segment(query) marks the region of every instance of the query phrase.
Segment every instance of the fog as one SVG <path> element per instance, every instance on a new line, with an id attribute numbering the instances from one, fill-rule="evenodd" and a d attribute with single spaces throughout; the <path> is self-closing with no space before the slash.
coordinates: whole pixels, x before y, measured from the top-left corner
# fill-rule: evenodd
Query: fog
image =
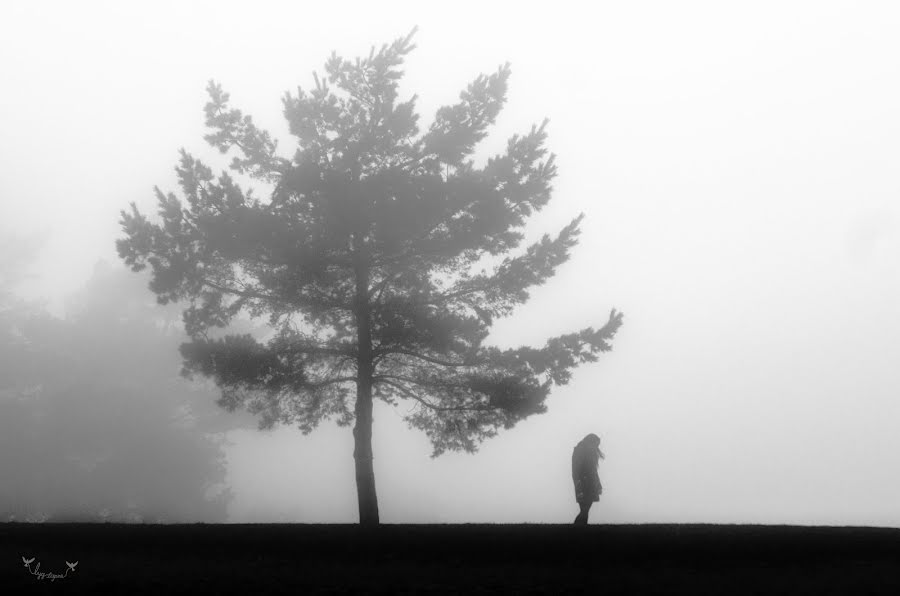
<path id="1" fill-rule="evenodd" d="M 489 341 L 501 347 L 540 344 L 550 336 L 604 323 L 611 307 L 626 313 L 612 352 L 578 368 L 570 385 L 553 389 L 546 411 L 485 442 L 477 454 L 449 454 L 433 459 L 427 437 L 406 427 L 398 410 L 376 402 L 373 440 L 380 513 L 384 522 L 569 522 L 576 513 L 570 467 L 571 449 L 589 431 L 601 436 L 606 459 L 599 465 L 604 492 L 591 517 L 600 523 L 673 522 L 900 525 L 900 366 L 900 61 L 900 9 L 891 3 L 817 2 L 642 2 L 563 5 L 461 2 L 427 8 L 411 3 L 51 2 L 7 3 L 0 10 L 0 119 L 0 206 L 3 362 L 0 366 L 0 514 L 32 519 L 77 515 L 151 520 L 354 522 L 357 518 L 351 431 L 328 422 L 306 437 L 293 427 L 260 432 L 249 415 L 224 413 L 211 384 L 179 378 L 181 329 L 178 307 L 156 305 L 144 276 L 126 270 L 116 254 L 120 211 L 133 201 L 146 213 L 156 214 L 153 186 L 175 191 L 178 148 L 187 148 L 219 172 L 229 161 L 203 141 L 205 85 L 212 78 L 290 154 L 293 147 L 280 111 L 283 92 L 308 87 L 332 51 L 350 59 L 419 27 L 401 86 L 401 98 L 416 94 L 423 126 L 476 76 L 511 62 L 508 102 L 476 155 L 482 160 L 544 118 L 559 170 L 550 204 L 529 224 L 528 238 L 556 232 L 581 211 L 586 215 L 573 257 L 513 315 L 496 323 Z"/>

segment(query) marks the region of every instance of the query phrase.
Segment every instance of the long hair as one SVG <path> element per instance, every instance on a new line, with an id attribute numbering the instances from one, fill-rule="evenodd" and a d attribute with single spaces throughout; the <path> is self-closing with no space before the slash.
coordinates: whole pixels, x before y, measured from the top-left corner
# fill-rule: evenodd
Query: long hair
<path id="1" fill-rule="evenodd" d="M 599 463 L 599 459 L 603 459 L 604 456 L 600 449 L 600 437 L 593 433 L 587 435 L 576 445 L 575 450 L 581 458 L 585 459 L 596 465 Z"/>

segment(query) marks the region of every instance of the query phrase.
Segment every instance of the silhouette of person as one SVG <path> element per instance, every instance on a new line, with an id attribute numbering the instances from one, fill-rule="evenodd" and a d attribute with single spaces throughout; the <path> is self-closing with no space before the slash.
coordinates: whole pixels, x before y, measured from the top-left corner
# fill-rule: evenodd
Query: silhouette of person
<path id="1" fill-rule="evenodd" d="M 600 438 L 592 433 L 585 436 L 574 448 L 572 458 L 572 473 L 575 490 L 576 501 L 579 505 L 580 512 L 573 522 L 577 525 L 587 525 L 589 511 L 592 504 L 598 501 L 602 491 L 602 487 L 598 473 L 599 459 L 606 459 L 600 448 Z"/>

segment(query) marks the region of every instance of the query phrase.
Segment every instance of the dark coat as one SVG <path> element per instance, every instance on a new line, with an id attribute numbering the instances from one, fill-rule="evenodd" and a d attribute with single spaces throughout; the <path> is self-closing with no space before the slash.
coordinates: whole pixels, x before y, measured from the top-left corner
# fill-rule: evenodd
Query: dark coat
<path id="1" fill-rule="evenodd" d="M 599 447 L 599 443 L 591 440 L 589 435 L 574 448 L 572 458 L 572 473 L 577 503 L 599 501 L 600 494 L 602 494 L 602 487 L 598 473 L 599 460 L 602 456 Z"/>

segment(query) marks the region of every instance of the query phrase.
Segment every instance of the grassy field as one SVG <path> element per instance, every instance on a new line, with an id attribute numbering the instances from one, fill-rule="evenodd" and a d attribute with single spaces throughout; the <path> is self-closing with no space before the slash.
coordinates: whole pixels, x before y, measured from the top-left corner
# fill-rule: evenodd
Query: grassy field
<path id="1" fill-rule="evenodd" d="M 615 594 L 900 594 L 900 529 L 701 525 L 595 525 L 583 528 L 555 525 L 387 525 L 368 530 L 349 525 L 208 525 L 34 524 L 0 523 L 0 593 L 67 593 L 170 594 L 174 593 L 315 594 L 562 594 L 566 593 Z M 32 571 L 61 574 L 67 570 L 66 561 L 79 563 L 64 579 L 39 578 Z M 23 559 L 33 560 L 26 569 Z"/>

